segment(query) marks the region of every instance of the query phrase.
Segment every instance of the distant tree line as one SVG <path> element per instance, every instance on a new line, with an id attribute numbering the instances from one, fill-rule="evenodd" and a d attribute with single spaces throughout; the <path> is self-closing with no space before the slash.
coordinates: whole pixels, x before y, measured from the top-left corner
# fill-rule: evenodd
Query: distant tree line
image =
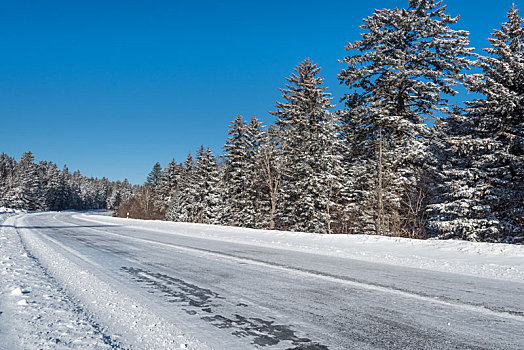
<path id="1" fill-rule="evenodd" d="M 0 206 L 33 211 L 42 210 L 56 210 L 75 209 L 79 210 L 92 209 L 115 209 L 123 201 L 129 200 L 132 196 L 133 189 L 127 180 L 112 182 L 105 178 L 99 179 L 84 177 L 78 170 L 71 174 L 65 166 L 61 171 L 54 163 L 46 161 L 35 163 L 33 154 L 25 151 L 18 162 L 13 158 L 3 153 L 0 156 Z"/>

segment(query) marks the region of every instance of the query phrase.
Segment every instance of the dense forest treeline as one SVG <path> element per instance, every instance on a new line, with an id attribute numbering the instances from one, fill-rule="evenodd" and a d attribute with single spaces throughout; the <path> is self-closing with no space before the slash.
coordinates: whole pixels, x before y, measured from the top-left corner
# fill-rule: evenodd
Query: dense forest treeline
<path id="1" fill-rule="evenodd" d="M 277 119 L 274 125 L 264 126 L 255 116 L 248 121 L 238 115 L 230 125 L 223 156 L 217 159 L 208 148 L 202 147 L 180 164 L 173 160 L 164 170 L 157 162 L 137 195 L 119 208 L 118 215 L 179 221 L 325 233 L 360 233 L 423 238 L 434 237 L 496 242 L 523 243 L 524 237 L 524 22 L 515 5 L 508 11 L 508 20 L 489 37 L 490 46 L 481 55 L 469 47 L 468 32 L 454 29 L 460 19 L 447 15 L 441 1 L 409 0 L 409 8 L 377 10 L 363 21 L 361 38 L 345 47 L 350 54 L 341 60 L 345 65 L 337 77 L 348 89 L 341 99 L 345 108 L 333 112 L 332 97 L 323 83 L 318 66 L 307 59 L 298 65 L 281 90 L 282 98 L 272 113 Z M 460 84 L 478 97 L 452 106 L 447 99 L 457 94 L 456 88 Z"/>
<path id="2" fill-rule="evenodd" d="M 72 173 L 65 166 L 61 171 L 54 163 L 46 161 L 35 163 L 33 154 L 29 151 L 22 154 L 19 162 L 4 153 L 0 154 L 0 206 L 33 211 L 38 210 L 56 210 L 75 209 L 79 210 L 94 209 L 115 209 L 123 201 L 129 200 L 132 196 L 133 188 L 127 180 L 112 182 L 105 178 L 99 179 L 82 176 L 78 170 Z"/>

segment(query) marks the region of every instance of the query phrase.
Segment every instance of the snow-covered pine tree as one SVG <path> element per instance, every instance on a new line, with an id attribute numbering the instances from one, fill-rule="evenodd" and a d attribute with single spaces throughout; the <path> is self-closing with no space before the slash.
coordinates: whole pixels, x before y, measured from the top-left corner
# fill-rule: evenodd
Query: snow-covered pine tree
<path id="1" fill-rule="evenodd" d="M 265 204 L 262 198 L 262 175 L 258 160 L 258 150 L 264 133 L 262 124 L 254 115 L 247 124 L 239 114 L 230 125 L 230 129 L 224 148 L 225 152 L 224 156 L 225 160 L 222 169 L 223 200 L 224 206 L 223 222 L 229 225 L 257 228 L 265 227 L 266 217 L 263 213 Z"/>
<path id="2" fill-rule="evenodd" d="M 106 201 L 108 210 L 118 210 L 121 203 L 125 203 L 131 198 L 133 190 L 132 186 L 129 183 L 127 179 L 123 181 L 110 182 L 109 187 L 108 195 Z"/>
<path id="3" fill-rule="evenodd" d="M 125 178 L 123 182 L 121 187 L 122 197 L 123 200 L 126 200 L 131 197 L 133 192 L 136 187 L 130 184 L 127 178 Z"/>
<path id="4" fill-rule="evenodd" d="M 422 235 L 419 221 L 424 212 L 423 197 L 418 184 L 422 183 L 425 160 L 427 156 L 426 140 L 429 130 L 424 121 L 434 117 L 435 113 L 449 113 L 447 96 L 458 93 L 452 87 L 461 81 L 461 72 L 471 64 L 467 57 L 470 53 L 468 32 L 452 30 L 449 25 L 457 23 L 459 17 L 453 18 L 446 14 L 442 1 L 426 0 L 410 0 L 408 9 L 390 9 L 376 10 L 373 15 L 364 19 L 362 38 L 348 45 L 345 49 L 354 53 L 341 60 L 349 66 L 339 74 L 340 81 L 348 86 L 352 91 L 344 96 L 346 107 L 343 118 L 345 141 L 349 149 L 348 174 L 360 181 L 352 181 L 354 188 L 348 191 L 354 194 L 349 207 L 355 211 L 352 216 L 355 220 L 352 231 L 360 233 L 418 236 Z"/>
<path id="5" fill-rule="evenodd" d="M 478 161 L 477 152 L 487 146 L 491 142 L 477 136 L 475 122 L 470 118 L 464 116 L 463 111 L 456 109 L 452 114 L 436 123 L 435 130 L 437 142 L 433 145 L 433 153 L 437 158 L 439 166 L 435 174 L 435 183 L 431 203 L 427 209 L 430 234 L 442 238 L 457 238 L 473 240 L 477 240 L 487 232 L 491 232 L 497 228 L 499 223 L 492 212 L 489 197 L 484 195 L 489 189 L 490 182 L 487 174 L 483 169 L 478 167 Z"/>
<path id="6" fill-rule="evenodd" d="M 162 173 L 162 168 L 159 162 L 156 162 L 153 167 L 153 168 L 147 177 L 146 184 L 147 185 L 151 188 L 155 188 L 158 184 L 160 181 Z"/>
<path id="7" fill-rule="evenodd" d="M 122 203 L 122 199 L 120 190 L 121 186 L 121 182 L 120 181 L 116 181 L 111 184 L 109 195 L 107 199 L 107 209 L 112 210 L 117 209 L 121 201 Z"/>
<path id="8" fill-rule="evenodd" d="M 331 233 L 331 215 L 334 204 L 334 195 L 339 188 L 338 177 L 341 173 L 341 165 L 337 117 L 328 110 L 333 107 L 331 103 L 332 98 L 330 93 L 326 92 L 327 87 L 322 86 L 323 78 L 317 76 L 321 69 L 307 58 L 295 68 L 295 72 L 287 79 L 286 88 L 280 89 L 285 102 L 276 102 L 277 111 L 270 113 L 278 117 L 275 125 L 279 128 L 280 143 L 284 165 L 283 169 L 279 220 L 285 229 L 310 232 Z"/>
<path id="9" fill-rule="evenodd" d="M 59 179 L 60 186 L 62 186 L 60 202 L 60 210 L 70 209 L 75 208 L 77 203 L 77 199 L 74 195 L 72 189 L 70 185 L 70 177 L 69 170 L 65 164 L 60 173 L 60 181 Z"/>
<path id="10" fill-rule="evenodd" d="M 222 180 L 224 187 L 224 223 L 228 225 L 247 227 L 251 221 L 247 216 L 246 209 L 248 205 L 246 197 L 246 185 L 248 174 L 248 170 L 246 166 L 249 161 L 249 158 L 246 141 L 246 123 L 241 115 L 237 115 L 234 121 L 230 122 L 228 136 L 225 144 L 223 148 L 225 152 L 224 156 L 225 160 L 223 165 Z"/>
<path id="11" fill-rule="evenodd" d="M 487 240 L 524 243 L 524 19 L 514 4 L 508 13 L 508 21 L 502 24 L 500 30 L 495 30 L 489 40 L 491 44 L 490 48 L 485 49 L 489 56 L 476 55 L 479 59 L 478 66 L 483 70 L 483 74 L 470 76 L 466 83 L 469 90 L 480 93 L 485 95 L 485 99 L 479 99 L 468 102 L 467 112 L 475 121 L 481 132 L 495 139 L 492 150 L 482 158 L 482 162 L 486 168 L 491 168 L 491 176 L 492 191 L 490 195 L 498 198 L 491 200 L 495 216 L 500 221 L 499 232 L 492 236 L 483 238 Z"/>
<path id="12" fill-rule="evenodd" d="M 67 209 L 82 209 L 82 205 L 81 201 L 80 190 L 73 176 L 69 171 L 68 167 L 65 165 L 62 171 L 62 174 L 64 178 L 65 183 L 68 189 L 68 197 L 66 202 L 68 203 Z"/>
<path id="13" fill-rule="evenodd" d="M 67 189 L 61 172 L 55 164 L 51 162 L 41 162 L 40 166 L 44 171 L 43 184 L 43 188 L 45 192 L 45 204 L 43 209 L 48 210 L 61 210 L 65 209 L 69 206 L 65 201 L 67 198 Z"/>
<path id="14" fill-rule="evenodd" d="M 196 195 L 198 208 L 197 209 L 196 222 L 211 224 L 220 224 L 223 210 L 221 200 L 222 199 L 219 169 L 215 157 L 208 146 L 205 150 L 203 146 L 197 151 L 195 167 L 195 178 L 197 182 L 195 184 L 197 191 Z"/>
<path id="15" fill-rule="evenodd" d="M 71 182 L 73 187 L 78 195 L 79 202 L 77 209 L 83 210 L 87 208 L 94 208 L 93 194 L 94 190 L 88 179 L 83 177 L 79 170 L 73 172 L 71 178 Z"/>
<path id="16" fill-rule="evenodd" d="M 104 176 L 101 180 L 96 179 L 97 187 L 97 191 L 96 198 L 99 210 L 100 209 L 107 209 L 108 205 L 107 200 L 110 194 L 111 190 L 111 184 L 109 180 L 105 177 Z"/>
<path id="17" fill-rule="evenodd" d="M 164 217 L 169 205 L 169 204 L 177 189 L 179 174 L 181 166 L 176 163 L 175 159 L 172 160 L 164 170 L 163 170 L 158 183 L 156 187 L 155 194 L 155 207 L 158 212 Z"/>
<path id="18" fill-rule="evenodd" d="M 246 145 L 248 158 L 245 164 L 246 174 L 246 193 L 245 193 L 247 204 L 246 210 L 248 218 L 249 227 L 256 228 L 269 228 L 268 213 L 270 209 L 270 203 L 267 198 L 265 190 L 264 172 L 263 171 L 264 164 L 261 152 L 261 147 L 266 136 L 266 129 L 262 122 L 255 116 L 252 117 L 246 127 L 245 141 Z"/>
<path id="19" fill-rule="evenodd" d="M 39 173 L 37 164 L 34 163 L 34 157 L 31 151 L 29 151 L 22 154 L 17 169 L 17 185 L 14 189 L 12 196 L 9 200 L 12 207 L 29 210 L 41 210 L 45 204 L 45 199 L 44 192 L 42 188 L 42 180 Z"/>
<path id="20" fill-rule="evenodd" d="M 524 20 L 518 13 L 517 8 L 513 5 L 508 14 L 508 22 L 502 24 L 500 30 L 495 30 L 489 40 L 492 47 L 485 49 L 489 56 L 475 55 L 478 59 L 476 65 L 482 69 L 482 73 L 469 75 L 465 85 L 470 91 L 483 94 L 486 98 L 466 101 L 466 117 L 455 117 L 446 121 L 445 136 L 448 146 L 447 156 L 449 161 L 444 164 L 442 183 L 446 190 L 430 208 L 430 224 L 439 237 L 498 242 L 523 242 L 524 238 Z"/>
<path id="21" fill-rule="evenodd" d="M 197 197 L 196 190 L 196 180 L 194 177 L 195 173 L 194 166 L 195 168 L 195 163 L 191 154 L 189 153 L 180 171 L 177 189 L 170 200 L 170 204 L 165 216 L 167 220 L 183 222 L 195 222 L 195 211 L 194 207 L 196 204 Z"/>
<path id="22" fill-rule="evenodd" d="M 15 181 L 17 165 L 16 160 L 3 152 L 0 156 L 0 206 L 10 207 L 10 197 L 13 192 L 15 185 Z"/>

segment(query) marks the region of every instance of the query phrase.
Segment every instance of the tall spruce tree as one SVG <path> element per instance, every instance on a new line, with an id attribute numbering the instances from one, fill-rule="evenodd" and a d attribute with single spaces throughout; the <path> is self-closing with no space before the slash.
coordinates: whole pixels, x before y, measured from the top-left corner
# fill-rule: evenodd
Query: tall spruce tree
<path id="1" fill-rule="evenodd" d="M 162 172 L 159 180 L 155 190 L 155 207 L 158 212 L 164 217 L 169 206 L 171 199 L 175 194 L 178 185 L 180 173 L 181 166 L 176 163 L 175 159 L 174 158 Z"/>
<path id="2" fill-rule="evenodd" d="M 34 163 L 34 157 L 31 151 L 23 153 L 18 164 L 18 172 L 17 180 L 19 184 L 16 189 L 13 200 L 15 208 L 19 208 L 29 210 L 40 210 L 44 208 L 45 204 L 45 198 L 42 186 L 42 179 L 37 164 Z"/>
<path id="3" fill-rule="evenodd" d="M 423 121 L 434 118 L 435 113 L 449 113 L 447 96 L 457 94 L 452 87 L 461 81 L 461 72 L 471 64 L 467 57 L 471 52 L 467 32 L 452 30 L 449 25 L 457 23 L 459 17 L 453 18 L 446 14 L 442 1 L 426 0 L 410 0 L 408 9 L 390 9 L 376 10 L 373 15 L 364 19 L 362 38 L 348 45 L 345 49 L 353 53 L 341 60 L 348 65 L 339 75 L 340 82 L 348 86 L 352 92 L 345 95 L 346 110 L 343 117 L 345 142 L 348 147 L 347 172 L 350 177 L 359 181 L 349 181 L 351 197 L 346 205 L 355 212 L 348 214 L 354 219 L 350 231 L 361 233 L 421 236 L 424 195 L 421 191 L 424 175 L 427 153 L 426 143 L 429 129 Z"/>
<path id="4" fill-rule="evenodd" d="M 67 208 L 67 203 L 63 200 L 67 198 L 67 194 L 66 185 L 63 177 L 60 171 L 54 163 L 48 162 L 42 162 L 40 165 L 45 171 L 43 186 L 45 193 L 45 209 L 52 210 L 62 210 Z"/>
<path id="5" fill-rule="evenodd" d="M 16 160 L 3 152 L 0 156 L 0 206 L 8 207 L 12 206 L 11 203 L 12 196 L 14 193 L 14 188 L 16 185 L 15 180 L 17 165 Z"/>
<path id="6" fill-rule="evenodd" d="M 180 174 L 178 186 L 174 196 L 172 197 L 170 206 L 166 214 L 167 220 L 200 223 L 217 224 L 221 222 L 222 218 L 223 208 L 221 203 L 222 197 L 222 192 L 220 184 L 220 175 L 216 160 L 209 148 L 205 149 L 202 145 L 196 153 L 196 160 L 189 154 L 185 162 L 184 167 Z"/>
<path id="7" fill-rule="evenodd" d="M 495 30 L 489 40 L 492 47 L 485 49 L 489 56 L 478 55 L 478 66 L 483 70 L 482 74 L 471 75 L 467 81 L 467 86 L 470 91 L 484 94 L 485 98 L 466 102 L 468 114 L 474 121 L 482 135 L 493 140 L 491 149 L 487 150 L 480 161 L 490 174 L 490 191 L 486 193 L 490 200 L 493 212 L 499 223 L 498 231 L 482 239 L 491 241 L 524 242 L 524 19 L 513 4 L 507 16 L 509 21 L 502 23 L 500 30 Z"/>
<path id="8" fill-rule="evenodd" d="M 252 117 L 246 127 L 245 141 L 248 159 L 245 164 L 246 174 L 246 189 L 245 193 L 247 205 L 246 209 L 249 228 L 269 228 L 268 215 L 270 207 L 265 188 L 264 173 L 263 169 L 264 165 L 261 149 L 266 133 L 266 129 L 262 122 L 255 116 Z"/>
<path id="9" fill-rule="evenodd" d="M 225 224 L 247 227 L 258 228 L 267 227 L 267 219 L 264 213 L 266 203 L 263 198 L 262 191 L 262 174 L 259 165 L 259 149 L 264 133 L 262 124 L 254 115 L 247 124 L 239 114 L 230 125 L 230 129 L 224 148 L 225 152 L 222 173 L 224 208 L 224 214 L 223 219 Z"/>
<path id="10" fill-rule="evenodd" d="M 195 222 L 195 213 L 194 206 L 195 208 L 197 198 L 195 188 L 195 184 L 196 180 L 194 179 L 195 169 L 194 171 L 195 163 L 191 153 L 189 153 L 180 171 L 178 180 L 177 189 L 171 198 L 169 206 L 165 216 L 167 220 L 183 222 Z"/>
<path id="11" fill-rule="evenodd" d="M 246 141 L 246 123 L 241 115 L 237 115 L 234 121 L 230 123 L 228 134 L 224 148 L 225 153 L 224 155 L 225 159 L 223 167 L 223 180 L 225 193 L 224 194 L 225 205 L 224 220 L 226 224 L 237 226 L 245 226 L 249 225 L 251 221 L 247 213 L 248 201 L 246 197 L 248 170 L 246 164 L 250 161 Z"/>
<path id="12" fill-rule="evenodd" d="M 221 201 L 222 199 L 222 190 L 220 182 L 220 174 L 216 159 L 208 146 L 205 150 L 202 146 L 197 152 L 197 157 L 195 166 L 197 183 L 195 184 L 197 189 L 197 198 L 199 206 L 197 212 L 198 214 L 196 222 L 211 224 L 218 224 L 221 222 L 223 209 Z"/>
<path id="13" fill-rule="evenodd" d="M 162 173 L 162 168 L 159 162 L 156 162 L 153 167 L 153 168 L 147 177 L 146 183 L 149 187 L 154 188 L 157 186 L 160 181 Z"/>
<path id="14" fill-rule="evenodd" d="M 431 203 L 427 209 L 429 220 L 428 224 L 431 235 L 443 238 L 460 238 L 472 240 L 478 240 L 480 236 L 498 226 L 498 220 L 494 217 L 488 200 L 484 195 L 489 185 L 484 170 L 477 166 L 476 152 L 486 146 L 485 140 L 478 138 L 473 120 L 465 116 L 463 111 L 457 109 L 455 112 L 435 125 L 437 141 L 434 146 L 433 153 L 438 159 L 439 171 L 435 173 L 435 185 Z"/>
<path id="15" fill-rule="evenodd" d="M 287 80 L 286 88 L 280 89 L 285 102 L 277 102 L 277 110 L 271 113 L 277 117 L 276 124 L 278 128 L 284 166 L 284 170 L 282 178 L 281 197 L 279 212 L 279 220 L 285 229 L 301 231 L 327 233 L 331 232 L 331 214 L 334 203 L 333 195 L 339 186 L 337 180 L 340 173 L 340 155 L 337 118 L 328 110 L 333 107 L 331 103 L 332 98 L 330 93 L 326 92 L 327 87 L 322 86 L 323 79 L 317 75 L 321 69 L 307 58 L 296 67 L 294 72 Z"/>
<path id="16" fill-rule="evenodd" d="M 475 55 L 478 59 L 476 65 L 482 69 L 482 73 L 469 75 L 465 84 L 470 91 L 483 94 L 485 98 L 466 101 L 466 116 L 451 118 L 445 121 L 444 133 L 448 151 L 442 174 L 443 191 L 430 208 L 430 225 L 439 237 L 500 242 L 522 242 L 524 238 L 524 28 L 524 20 L 518 13 L 517 8 L 513 5 L 508 14 L 508 22 L 502 24 L 500 30 L 495 30 L 489 40 L 492 47 L 485 49 L 489 56 Z"/>

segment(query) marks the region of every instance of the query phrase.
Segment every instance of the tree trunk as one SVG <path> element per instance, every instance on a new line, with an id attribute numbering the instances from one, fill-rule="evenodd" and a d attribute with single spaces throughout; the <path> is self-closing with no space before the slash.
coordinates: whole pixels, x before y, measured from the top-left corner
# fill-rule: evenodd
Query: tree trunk
<path id="1" fill-rule="evenodd" d="M 383 148 L 382 131 L 382 127 L 379 128 L 378 156 L 378 160 L 377 175 L 378 179 L 377 194 L 377 208 L 376 233 L 379 235 L 383 235 L 384 224 L 385 220 L 384 215 L 383 190 Z"/>

